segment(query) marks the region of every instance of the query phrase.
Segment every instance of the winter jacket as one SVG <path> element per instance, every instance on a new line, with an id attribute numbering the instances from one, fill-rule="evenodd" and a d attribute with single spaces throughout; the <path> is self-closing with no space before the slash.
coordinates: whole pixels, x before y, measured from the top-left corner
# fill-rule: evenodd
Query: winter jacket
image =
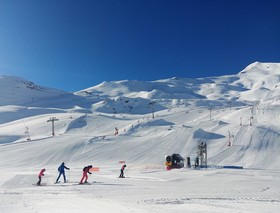
<path id="1" fill-rule="evenodd" d="M 42 169 L 39 174 L 38 176 L 40 177 L 44 176 L 44 172 L 47 170 L 43 169 Z"/>
<path id="2" fill-rule="evenodd" d="M 83 172 L 86 173 L 92 174 L 92 173 L 88 171 L 92 168 L 91 164 L 90 166 L 87 166 L 83 168 Z"/>
<path id="3" fill-rule="evenodd" d="M 58 170 L 60 173 L 64 173 L 66 168 L 68 170 L 70 169 L 64 165 L 66 164 L 62 163 L 59 167 Z"/>
<path id="4" fill-rule="evenodd" d="M 121 169 L 123 172 L 126 167 L 126 165 L 123 165 Z"/>

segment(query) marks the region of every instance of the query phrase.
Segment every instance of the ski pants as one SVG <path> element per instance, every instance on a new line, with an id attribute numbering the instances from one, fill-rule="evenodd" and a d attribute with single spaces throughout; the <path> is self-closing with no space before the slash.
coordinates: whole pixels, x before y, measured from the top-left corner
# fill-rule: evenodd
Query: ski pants
<path id="1" fill-rule="evenodd" d="M 39 180 L 38 179 L 37 185 L 40 185 L 41 183 L 41 178 L 42 180 L 41 176 L 38 176 Z"/>
<path id="2" fill-rule="evenodd" d="M 63 175 L 64 181 L 65 183 L 66 181 L 66 179 L 65 172 L 60 172 L 58 177 L 56 181 L 57 183 L 59 180 L 61 175 Z"/>
<path id="3" fill-rule="evenodd" d="M 80 182 L 80 183 L 84 183 L 83 182 L 85 178 L 85 182 L 87 182 L 88 178 L 87 172 L 85 171 L 84 170 L 82 178 Z"/>
<path id="4" fill-rule="evenodd" d="M 121 172 L 119 177 L 124 177 L 124 172 L 122 169 L 120 170 Z"/>

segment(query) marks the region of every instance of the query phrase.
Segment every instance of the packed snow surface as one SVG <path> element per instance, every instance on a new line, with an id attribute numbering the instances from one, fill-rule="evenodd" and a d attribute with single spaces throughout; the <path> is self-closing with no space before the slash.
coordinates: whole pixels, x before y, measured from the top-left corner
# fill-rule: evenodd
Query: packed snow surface
<path id="1" fill-rule="evenodd" d="M 173 78 L 147 82 L 137 81 L 126 81 L 104 82 L 99 85 L 73 93 L 47 88 L 17 77 L 4 76 L 0 77 L 0 170 L 0 212 L 146 212 L 280 212 L 280 126 L 280 63 L 256 63 L 250 65 L 236 75 L 203 78 L 195 79 Z M 190 157 L 192 165 L 197 157 L 197 147 L 202 141 L 207 144 L 207 157 L 208 168 L 186 168 L 167 170 L 164 165 L 166 155 L 177 153 L 185 158 Z M 89 176 L 90 185 L 78 185 L 85 165 L 92 165 L 100 169 Z M 66 171 L 67 182 L 54 183 L 58 174 L 57 168 L 63 162 L 71 169 Z M 46 171 L 42 179 L 43 186 L 32 185 L 38 181 L 38 174 L 44 167 Z M 125 173 L 126 178 L 118 178 L 124 160 L 126 165 Z M 222 166 L 244 167 L 242 169 L 226 169 Z M 52 118 L 54 118 L 54 135 L 52 135 Z"/>

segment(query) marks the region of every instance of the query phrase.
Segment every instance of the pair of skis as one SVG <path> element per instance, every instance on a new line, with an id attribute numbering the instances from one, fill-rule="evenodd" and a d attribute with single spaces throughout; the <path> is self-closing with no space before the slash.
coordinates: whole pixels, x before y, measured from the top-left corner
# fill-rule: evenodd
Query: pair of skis
<path id="1" fill-rule="evenodd" d="M 75 185 L 91 185 L 92 183 L 75 183 L 77 184 L 72 184 Z M 45 186 L 48 184 L 44 183 L 40 183 L 42 184 L 31 184 L 34 186 Z M 56 182 L 53 184 L 57 184 L 61 182 Z M 94 183 L 96 182 L 92 182 Z M 67 182 L 66 181 L 66 183 L 67 183 Z"/>
<path id="2" fill-rule="evenodd" d="M 32 185 L 37 186 L 46 186 L 46 183 L 37 184 L 36 182 L 36 184 L 32 184 Z"/>

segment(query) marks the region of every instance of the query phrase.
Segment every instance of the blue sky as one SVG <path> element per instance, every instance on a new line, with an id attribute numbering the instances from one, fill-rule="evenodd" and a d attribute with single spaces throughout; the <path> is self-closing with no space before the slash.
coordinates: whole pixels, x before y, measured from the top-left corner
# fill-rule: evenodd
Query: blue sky
<path id="1" fill-rule="evenodd" d="M 280 62 L 280 0 L 112 0 L 0 0 L 0 75 L 10 75 L 19 76 L 40 85 L 71 91 L 76 91 L 99 84 L 104 81 L 127 80 L 155 80 L 173 77 L 190 78 L 236 74 L 249 64 L 256 61 L 267 62 Z"/>

